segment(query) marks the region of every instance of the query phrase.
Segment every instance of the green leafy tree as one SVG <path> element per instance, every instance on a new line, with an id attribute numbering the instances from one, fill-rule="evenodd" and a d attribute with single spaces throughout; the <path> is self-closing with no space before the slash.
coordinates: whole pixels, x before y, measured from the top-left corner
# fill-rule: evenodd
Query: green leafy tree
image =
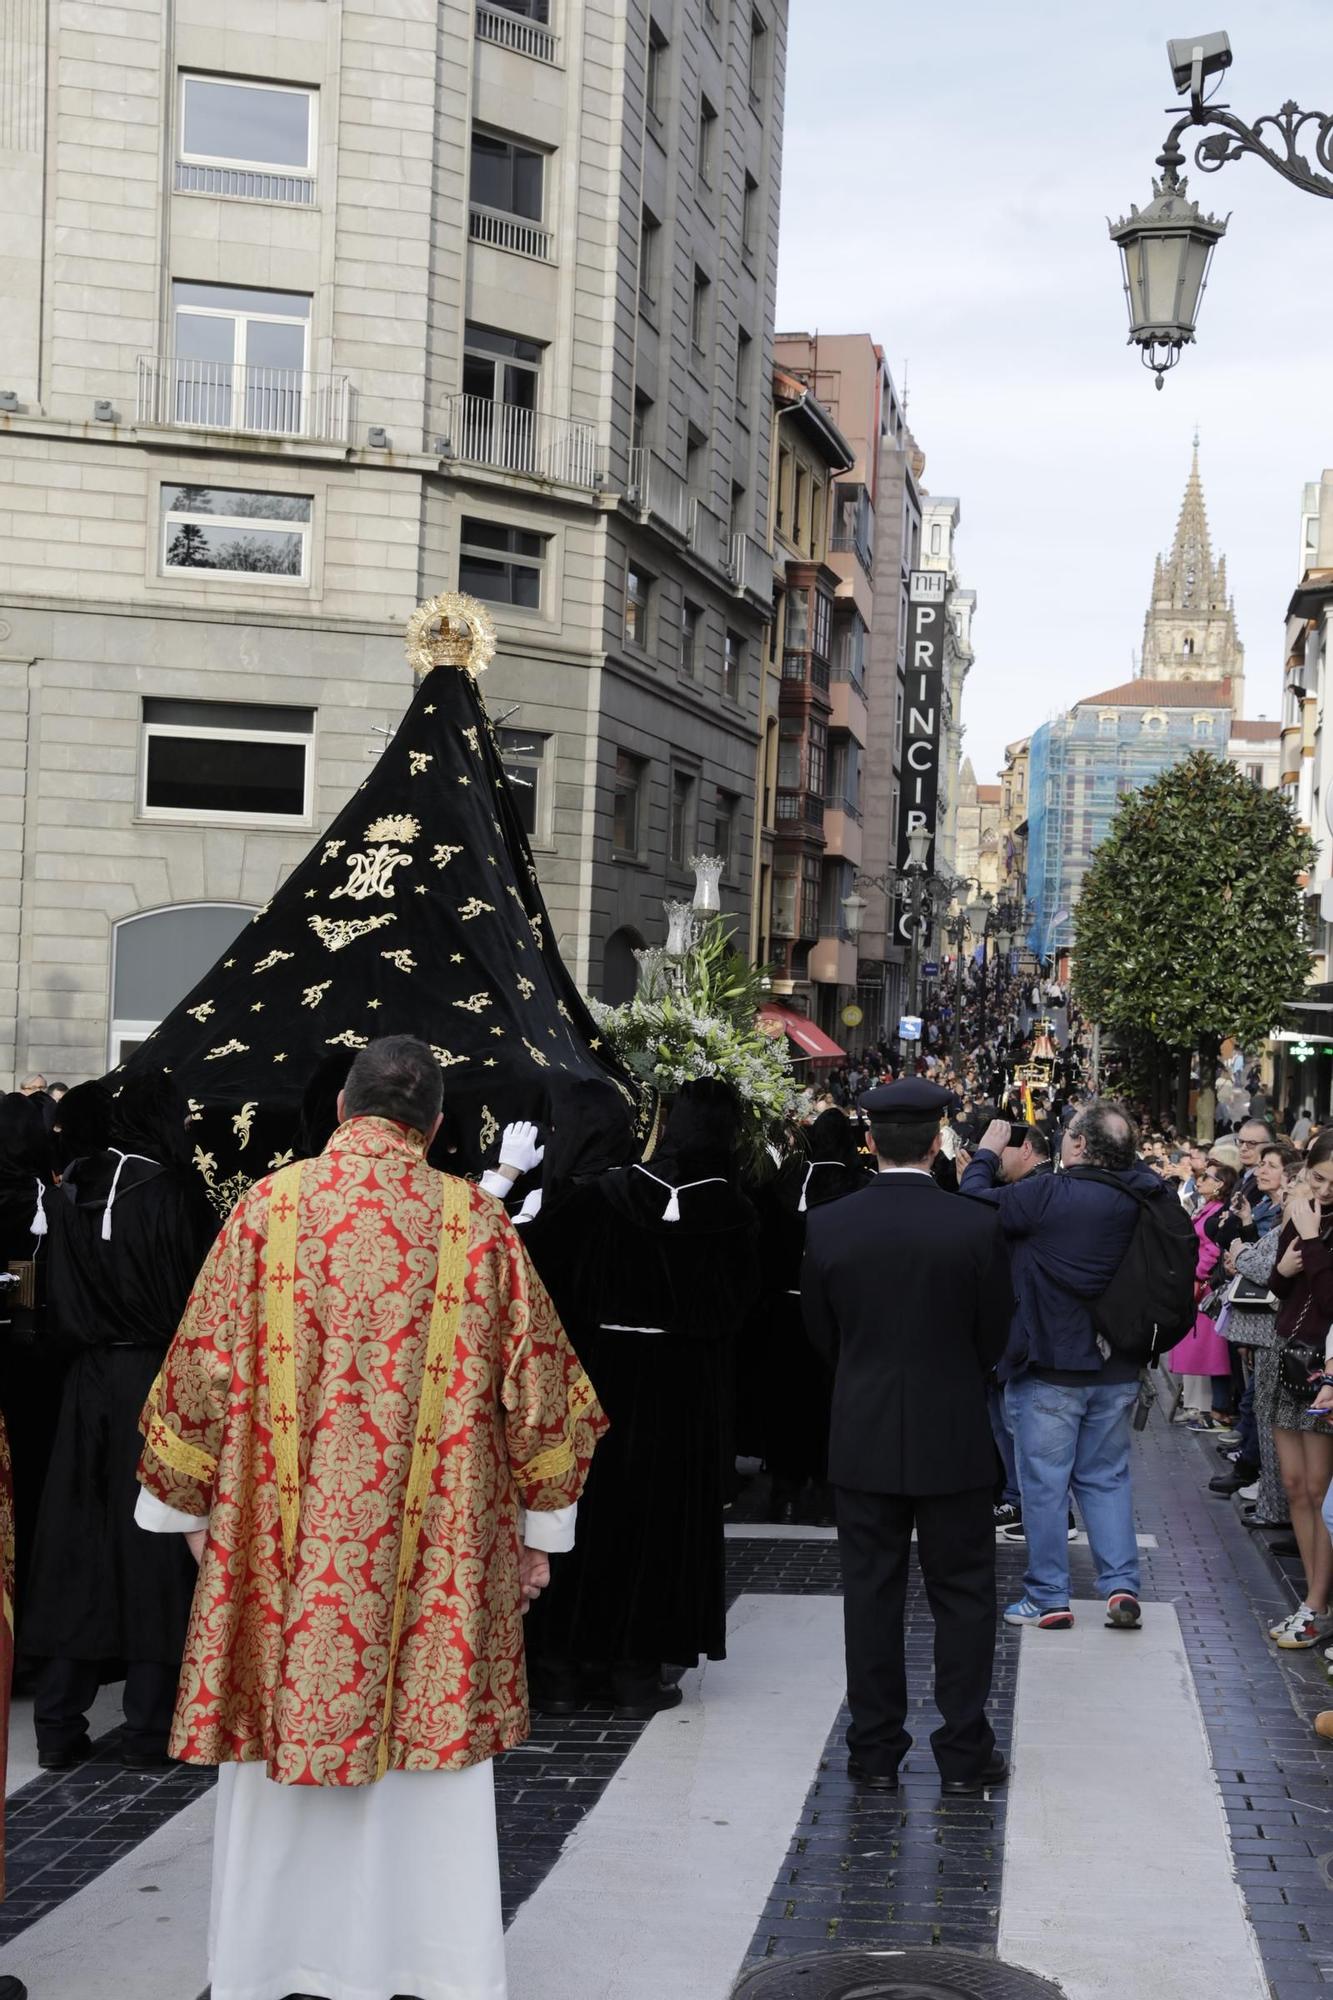
<path id="1" fill-rule="evenodd" d="M 1212 1138 L 1213 1082 L 1222 1040 L 1230 1035 L 1251 1046 L 1271 1032 L 1286 1005 L 1304 990 L 1311 964 L 1302 900 L 1302 877 L 1313 861 L 1313 849 L 1285 798 L 1253 783 L 1226 761 L 1199 751 L 1124 798 L 1084 880 L 1075 918 L 1074 982 L 1083 1011 L 1104 1027 L 1133 1039 L 1149 1036 L 1157 1051 L 1199 1055 L 1201 1088 L 1197 1122 L 1201 1137 Z"/>

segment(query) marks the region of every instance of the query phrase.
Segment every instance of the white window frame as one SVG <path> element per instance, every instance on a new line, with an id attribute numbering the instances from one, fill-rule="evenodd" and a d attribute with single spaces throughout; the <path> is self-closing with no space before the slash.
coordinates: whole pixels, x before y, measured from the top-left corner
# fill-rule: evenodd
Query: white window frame
<path id="1" fill-rule="evenodd" d="M 1210 738 L 1214 735 L 1213 718 L 1210 714 L 1196 714 L 1192 718 L 1192 732 L 1195 737 L 1202 737 L 1206 736 Z"/>
<path id="2" fill-rule="evenodd" d="M 506 517 L 500 518 L 478 513 L 459 517 L 458 566 L 468 555 L 477 560 L 535 569 L 538 574 L 539 590 L 538 603 L 535 607 L 515 604 L 511 601 L 479 597 L 480 601 L 492 606 L 499 616 L 530 621 L 550 618 L 550 576 L 555 536 L 550 528 Z M 542 538 L 544 546 L 540 555 L 521 555 L 468 542 L 465 525 L 469 519 L 485 526 L 534 534 Z"/>
<path id="3" fill-rule="evenodd" d="M 136 817 L 144 821 L 298 829 L 313 826 L 316 766 L 314 718 L 309 732 L 266 730 L 250 727 L 227 728 L 216 725 L 167 724 L 141 719 L 139 769 L 136 797 Z M 151 806 L 147 802 L 149 740 L 158 737 L 172 737 L 246 744 L 257 743 L 301 744 L 305 750 L 304 786 L 301 814 L 269 814 Z"/>
<path id="4" fill-rule="evenodd" d="M 251 324 L 270 324 L 301 327 L 303 331 L 302 359 L 299 371 L 303 377 L 309 374 L 310 335 L 314 304 L 313 296 L 305 293 L 293 294 L 308 299 L 310 309 L 304 316 L 276 313 L 259 312 L 231 307 L 217 307 L 193 303 L 177 303 L 174 297 L 175 283 L 212 284 L 212 280 L 174 280 L 173 287 L 171 340 L 173 355 L 180 361 L 176 323 L 181 313 L 196 317 L 208 317 L 231 321 L 233 326 L 233 352 L 230 366 L 245 369 L 249 367 L 246 354 L 248 339 L 244 330 Z M 269 287 L 226 287 L 219 284 L 216 289 L 263 290 Z M 243 382 L 239 393 L 246 393 Z M 230 393 L 234 395 L 238 392 L 234 387 Z"/>
<path id="5" fill-rule="evenodd" d="M 277 178 L 314 179 L 318 154 L 318 90 L 310 86 L 257 80 L 183 68 L 178 74 L 177 159 L 180 163 L 249 172 Z M 292 95 L 305 95 L 309 104 L 307 161 L 304 167 L 240 157 L 220 156 L 187 151 L 185 141 L 186 87 L 192 81 L 221 85 L 230 88 L 269 91 Z"/>
<path id="6" fill-rule="evenodd" d="M 310 587 L 311 532 L 314 522 L 314 496 L 305 494 L 275 496 L 306 499 L 310 502 L 310 516 L 307 520 L 282 522 L 264 517 L 190 514 L 164 509 L 159 498 L 161 533 L 159 548 L 160 576 L 165 579 L 204 577 L 228 582 L 236 580 L 248 586 Z M 197 523 L 207 523 L 243 531 L 300 532 L 302 544 L 301 572 L 296 576 L 286 576 L 272 572 L 210 567 L 197 565 L 170 565 L 167 560 L 168 529 Z M 190 483 L 182 480 L 163 481 L 163 486 Z M 258 491 L 263 489 L 208 489 L 215 491 L 235 490 Z"/>
<path id="7" fill-rule="evenodd" d="M 113 923 L 108 968 L 107 1006 L 108 1068 L 115 1068 L 122 1062 L 122 1047 L 127 1041 L 144 1042 L 161 1024 L 161 1019 L 145 1020 L 115 1016 L 114 1009 L 117 959 L 121 948 L 121 933 L 143 918 L 164 915 L 177 909 L 205 907 L 243 910 L 250 922 L 258 913 L 257 907 L 248 903 L 232 903 L 223 898 L 203 898 L 194 903 L 163 906 L 159 908 L 133 912 Z"/>
<path id="8" fill-rule="evenodd" d="M 502 766 L 511 765 L 525 766 L 534 773 L 533 787 L 535 792 L 532 832 L 527 835 L 530 845 L 548 849 L 552 844 L 551 828 L 553 807 L 549 755 L 553 738 L 549 732 L 524 730 L 505 725 L 496 729 L 497 748 Z M 507 734 L 525 738 L 525 746 L 506 749 L 502 740 Z"/>

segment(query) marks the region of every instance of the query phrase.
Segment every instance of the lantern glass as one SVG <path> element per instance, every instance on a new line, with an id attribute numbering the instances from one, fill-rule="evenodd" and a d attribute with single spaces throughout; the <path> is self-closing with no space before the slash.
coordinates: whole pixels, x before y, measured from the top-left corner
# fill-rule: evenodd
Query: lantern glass
<path id="1" fill-rule="evenodd" d="M 719 881 L 723 866 L 722 858 L 702 855 L 691 856 L 689 864 L 694 873 L 695 881 L 693 908 L 699 915 L 714 915 L 720 912 Z"/>
<path id="2" fill-rule="evenodd" d="M 975 936 L 983 935 L 990 910 L 990 899 L 983 895 L 969 902 L 966 909 L 968 923 Z"/>
<path id="3" fill-rule="evenodd" d="M 909 865 L 916 869 L 925 870 L 930 848 L 933 838 L 933 829 L 926 827 L 915 827 L 908 833 Z"/>
<path id="4" fill-rule="evenodd" d="M 854 892 L 842 900 L 841 905 L 846 930 L 850 939 L 855 940 L 860 934 L 866 910 L 868 906 L 864 898 Z"/>
<path id="5" fill-rule="evenodd" d="M 1187 198 L 1185 181 L 1172 182 L 1154 182 L 1154 199 L 1142 212 L 1132 207 L 1130 217 L 1109 228 L 1119 250 L 1130 323 L 1130 341 L 1142 348 L 1146 362 L 1160 373 L 1175 362 L 1183 345 L 1194 341 L 1196 321 L 1214 249 L 1228 223 L 1205 214 Z"/>

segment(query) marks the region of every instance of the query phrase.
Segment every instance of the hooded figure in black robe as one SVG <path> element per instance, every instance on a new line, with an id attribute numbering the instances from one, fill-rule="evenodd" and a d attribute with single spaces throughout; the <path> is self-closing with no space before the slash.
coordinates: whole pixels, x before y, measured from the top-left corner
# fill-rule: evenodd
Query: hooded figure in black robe
<path id="1" fill-rule="evenodd" d="M 738 1105 L 726 1085 L 707 1081 L 683 1086 L 653 1160 L 574 1182 L 526 1227 L 525 1240 L 611 1422 L 581 1499 L 575 1549 L 553 1563 L 553 1581 L 529 1617 L 527 1639 L 538 1703 L 559 1713 L 609 1683 L 623 1715 L 650 1715 L 680 1700 L 680 1690 L 662 1683 L 661 1666 L 725 1656 L 724 1497 L 731 1433 L 730 1387 L 735 1337 L 758 1288 L 756 1216 L 739 1186 L 735 1160 Z"/>
<path id="2" fill-rule="evenodd" d="M 39 1757 L 44 1768 L 65 1768 L 89 1753 L 86 1714 L 100 1684 L 126 1674 L 123 1761 L 138 1769 L 163 1765 L 196 1568 L 180 1535 L 144 1535 L 135 1524 L 141 1412 L 216 1229 L 216 1219 L 189 1164 L 185 1102 L 168 1076 L 147 1074 L 126 1082 L 113 1107 L 112 1144 L 72 1162 L 50 1207 L 48 1340 L 71 1357 L 38 1528 L 26 1646 L 44 1657 L 35 1707 Z"/>
<path id="3" fill-rule="evenodd" d="M 743 1345 L 741 1394 L 757 1428 L 753 1439 L 772 1479 L 770 1518 L 777 1522 L 832 1520 L 826 1483 L 832 1383 L 830 1372 L 806 1336 L 800 1301 L 800 1279 L 808 1211 L 866 1187 L 874 1175 L 861 1149 L 858 1126 L 837 1108 L 822 1112 L 802 1134 L 801 1148 L 755 1196 L 761 1219 L 761 1264 L 763 1288 Z"/>
<path id="4" fill-rule="evenodd" d="M 24 1645 L 23 1628 L 38 1510 L 54 1437 L 60 1393 L 60 1374 L 43 1339 L 49 1213 L 54 1200 L 50 1140 L 40 1106 L 17 1091 L 0 1098 L 0 1269 L 33 1266 L 23 1288 L 33 1303 L 16 1303 L 16 1290 L 10 1293 L 0 1314 L 0 1408 L 9 1434 L 12 1457 L 16 1546 L 16 1645 Z"/>

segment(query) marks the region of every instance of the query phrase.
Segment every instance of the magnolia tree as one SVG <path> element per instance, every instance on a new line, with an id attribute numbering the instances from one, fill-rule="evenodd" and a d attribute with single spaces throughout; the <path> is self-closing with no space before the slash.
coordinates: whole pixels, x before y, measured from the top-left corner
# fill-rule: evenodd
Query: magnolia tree
<path id="1" fill-rule="evenodd" d="M 1102 1026 L 1184 1069 L 1196 1051 L 1200 1062 L 1199 1137 L 1212 1139 L 1215 1113 L 1214 1080 L 1222 1040 L 1231 1035 L 1250 1047 L 1271 1033 L 1286 1005 L 1306 987 L 1310 962 L 1302 897 L 1303 877 L 1313 861 L 1313 848 L 1284 797 L 1261 788 L 1226 761 L 1199 751 L 1121 800 L 1107 837 L 1098 848 L 1083 885 L 1075 917 L 1074 981 L 1083 1011 Z"/>

